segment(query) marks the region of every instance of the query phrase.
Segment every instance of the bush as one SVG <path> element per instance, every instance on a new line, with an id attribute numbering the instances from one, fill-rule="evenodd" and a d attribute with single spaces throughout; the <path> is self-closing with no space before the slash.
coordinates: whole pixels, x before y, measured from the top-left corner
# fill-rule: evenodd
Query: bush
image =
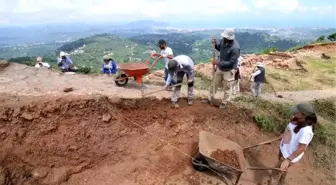
<path id="1" fill-rule="evenodd" d="M 336 41 L 336 33 L 334 33 L 332 34 L 327 37 L 328 39 L 328 40 L 332 41 Z"/>
<path id="2" fill-rule="evenodd" d="M 78 71 L 79 73 L 88 74 L 91 72 L 92 67 L 90 66 L 78 66 Z"/>
<path id="3" fill-rule="evenodd" d="M 271 48 L 269 48 L 263 51 L 262 50 L 262 54 L 268 54 L 274 52 L 278 51 L 277 50 L 277 48 L 273 47 Z"/>
<path id="4" fill-rule="evenodd" d="M 320 43 L 324 41 L 325 40 L 325 36 L 323 35 L 319 37 L 316 41 L 316 43 Z"/>

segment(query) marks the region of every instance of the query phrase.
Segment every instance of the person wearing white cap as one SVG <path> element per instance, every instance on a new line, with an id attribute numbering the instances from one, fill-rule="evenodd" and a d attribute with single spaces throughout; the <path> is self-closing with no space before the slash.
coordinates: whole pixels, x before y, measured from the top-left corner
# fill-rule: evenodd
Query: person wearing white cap
<path id="1" fill-rule="evenodd" d="M 61 51 L 60 54 L 61 59 L 58 62 L 57 60 L 58 65 L 61 69 L 62 72 L 75 72 L 77 71 L 75 67 L 74 68 L 73 63 L 71 59 L 69 58 L 71 57 L 66 56 L 67 54 L 65 52 Z"/>
<path id="2" fill-rule="evenodd" d="M 252 80 L 251 89 L 252 96 L 259 97 L 261 95 L 262 83 L 264 83 L 265 79 L 265 68 L 264 68 L 262 63 L 261 62 L 257 62 L 256 65 L 255 72 L 251 74 L 251 82 Z"/>
<path id="3" fill-rule="evenodd" d="M 238 43 L 235 39 L 234 30 L 229 28 L 230 29 L 225 29 L 221 36 L 224 38 L 218 44 L 215 38 L 212 40 L 213 46 L 220 54 L 219 61 L 215 60 L 212 63 L 218 67 L 215 73 L 214 86 L 210 88 L 210 95 L 207 99 L 202 102 L 206 103 L 212 103 L 217 87 L 223 84 L 224 90 L 224 95 L 221 103 L 220 108 L 224 109 L 231 96 L 231 85 L 234 80 L 234 78 L 238 65 L 238 59 L 240 55 L 240 47 Z"/>

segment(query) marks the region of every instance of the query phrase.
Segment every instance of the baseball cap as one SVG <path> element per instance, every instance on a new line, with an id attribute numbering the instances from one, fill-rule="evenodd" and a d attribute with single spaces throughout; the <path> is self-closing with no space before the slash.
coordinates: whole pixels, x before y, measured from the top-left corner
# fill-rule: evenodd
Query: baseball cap
<path id="1" fill-rule="evenodd" d="M 315 109 L 313 105 L 307 102 L 304 102 L 297 104 L 292 107 L 291 110 L 291 111 L 293 114 L 298 113 L 304 113 L 305 115 L 309 115 L 316 114 Z"/>
<path id="2" fill-rule="evenodd" d="M 165 44 L 166 44 L 165 40 L 161 39 L 158 41 L 158 46 Z"/>

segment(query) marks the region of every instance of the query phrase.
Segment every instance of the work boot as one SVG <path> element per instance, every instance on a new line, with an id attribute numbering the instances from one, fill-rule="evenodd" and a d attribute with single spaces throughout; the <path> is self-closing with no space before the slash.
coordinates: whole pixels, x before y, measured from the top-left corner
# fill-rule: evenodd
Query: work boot
<path id="1" fill-rule="evenodd" d="M 190 107 L 193 103 L 193 100 L 191 99 L 188 100 L 188 104 Z"/>
<path id="2" fill-rule="evenodd" d="M 165 90 L 169 91 L 173 91 L 173 87 L 169 87 Z"/>
<path id="3" fill-rule="evenodd" d="M 221 103 L 219 108 L 221 109 L 225 109 L 226 107 L 226 103 Z"/>
<path id="4" fill-rule="evenodd" d="M 213 100 L 212 102 L 212 97 L 211 99 L 205 98 L 207 99 L 203 99 L 202 102 L 203 103 L 208 104 L 212 104 Z"/>
<path id="5" fill-rule="evenodd" d="M 172 103 L 171 107 L 174 108 L 179 108 L 179 104 L 176 102 L 172 102 Z"/>

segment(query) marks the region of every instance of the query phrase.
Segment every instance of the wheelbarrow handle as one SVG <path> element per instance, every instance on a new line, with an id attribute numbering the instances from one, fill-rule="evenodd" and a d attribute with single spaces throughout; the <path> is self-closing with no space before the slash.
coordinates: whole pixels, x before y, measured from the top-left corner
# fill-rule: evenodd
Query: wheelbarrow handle
<path id="1" fill-rule="evenodd" d="M 152 56 L 150 56 L 145 62 L 145 64 L 149 64 L 149 63 L 152 57 L 153 59 L 153 56 Z"/>
<path id="2" fill-rule="evenodd" d="M 247 170 L 270 170 L 279 171 L 283 171 L 279 168 L 267 167 L 248 167 Z"/>
<path id="3" fill-rule="evenodd" d="M 157 57 L 154 61 L 150 66 L 149 69 L 151 69 L 155 66 L 159 59 L 160 61 L 161 57 Z M 150 56 L 145 62 L 146 65 L 149 65 L 150 64 L 150 60 L 155 56 Z"/>

